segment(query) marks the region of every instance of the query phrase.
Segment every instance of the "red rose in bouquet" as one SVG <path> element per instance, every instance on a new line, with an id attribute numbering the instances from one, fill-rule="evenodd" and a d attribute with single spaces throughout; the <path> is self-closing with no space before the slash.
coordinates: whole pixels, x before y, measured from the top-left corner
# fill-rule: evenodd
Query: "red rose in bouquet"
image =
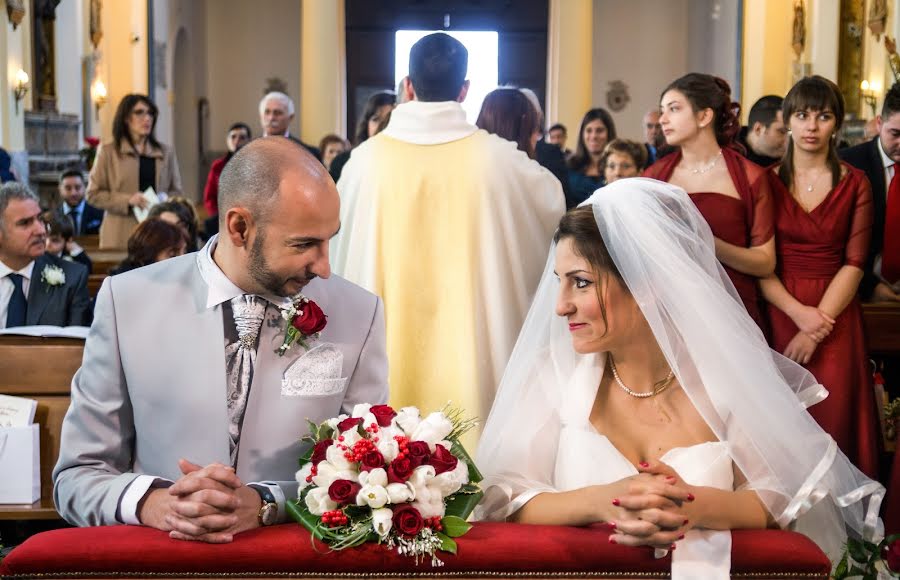
<path id="1" fill-rule="evenodd" d="M 422 441 L 412 441 L 407 447 L 408 457 L 415 467 L 430 463 L 431 456 L 431 452 L 428 444 Z"/>
<path id="2" fill-rule="evenodd" d="M 884 559 L 891 570 L 896 573 L 900 571 L 900 540 L 896 540 L 890 544 L 885 551 Z"/>
<path id="3" fill-rule="evenodd" d="M 389 483 L 405 483 L 411 475 L 415 467 L 408 457 L 398 458 L 393 460 L 388 468 L 387 473 Z"/>
<path id="4" fill-rule="evenodd" d="M 386 427 L 390 426 L 392 420 L 397 414 L 395 410 L 388 405 L 375 405 L 370 408 L 370 412 L 375 416 L 377 422 L 380 427 Z"/>
<path id="5" fill-rule="evenodd" d="M 363 455 L 361 460 L 360 471 L 371 471 L 380 468 L 384 468 L 385 462 L 383 455 L 377 450 L 371 450 Z"/>
<path id="6" fill-rule="evenodd" d="M 344 420 L 339 423 L 337 427 L 338 432 L 342 433 L 349 430 L 357 428 L 362 424 L 363 418 L 359 417 L 355 418 L 351 417 Z"/>
<path id="7" fill-rule="evenodd" d="M 436 475 L 456 469 L 458 462 L 458 458 L 451 453 L 441 445 L 437 443 L 435 451 L 431 457 L 430 464 L 434 467 Z"/>
<path id="8" fill-rule="evenodd" d="M 326 459 L 326 454 L 327 450 L 333 443 L 333 439 L 325 439 L 315 444 L 310 460 L 313 465 L 316 465 L 320 462 Z"/>
<path id="9" fill-rule="evenodd" d="M 357 494 L 361 488 L 361 484 L 348 480 L 340 479 L 334 481 L 330 486 L 328 490 L 329 497 L 334 501 L 342 505 L 355 503 Z"/>
<path id="10" fill-rule="evenodd" d="M 393 517 L 393 525 L 405 535 L 410 536 L 415 536 L 422 528 L 424 524 L 423 518 L 417 509 L 408 504 L 402 504 L 394 508 Z"/>
<path id="11" fill-rule="evenodd" d="M 304 335 L 312 335 L 317 333 L 324 329 L 327 323 L 327 317 L 318 305 L 311 300 L 302 305 L 302 312 L 293 318 L 292 324 L 298 331 Z"/>

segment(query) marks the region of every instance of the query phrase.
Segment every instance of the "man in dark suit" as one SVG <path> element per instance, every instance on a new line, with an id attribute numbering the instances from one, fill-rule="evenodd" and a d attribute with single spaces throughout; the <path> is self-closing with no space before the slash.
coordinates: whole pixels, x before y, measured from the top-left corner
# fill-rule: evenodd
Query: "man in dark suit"
<path id="1" fill-rule="evenodd" d="M 861 297 L 868 301 L 900 301 L 900 295 L 897 291 L 896 281 L 888 282 L 881 277 L 881 259 L 884 248 L 884 236 L 886 229 L 886 215 L 889 186 L 896 172 L 896 163 L 900 161 L 900 83 L 895 83 L 886 94 L 881 114 L 875 118 L 878 134 L 875 138 L 856 146 L 837 151 L 841 159 L 866 173 L 871 184 L 873 197 L 873 226 L 869 254 L 862 282 L 859 291 Z M 900 228 L 900 224 L 893 224 L 889 227 Z"/>
<path id="2" fill-rule="evenodd" d="M 785 152 L 787 143 L 787 131 L 782 114 L 783 97 L 775 95 L 767 95 L 756 101 L 749 111 L 748 126 L 742 127 L 737 140 L 745 147 L 745 156 L 751 161 L 763 167 L 768 167 L 780 161 Z"/>
<path id="3" fill-rule="evenodd" d="M 46 231 L 37 197 L 23 184 L 9 182 L 0 187 L 0 328 L 31 325 L 53 325 L 58 326 L 89 325 L 91 321 L 90 300 L 87 288 L 87 270 L 83 265 L 65 261 L 45 254 Z"/>
<path id="4" fill-rule="evenodd" d="M 77 170 L 69 170 L 62 174 L 59 184 L 59 193 L 64 203 L 57 209 L 57 214 L 72 223 L 74 236 L 97 235 L 104 216 L 104 211 L 87 203 L 85 196 L 85 181 L 82 173 Z"/>
<path id="5" fill-rule="evenodd" d="M 289 126 L 295 115 L 295 109 L 293 101 L 286 94 L 279 92 L 270 92 L 264 96 L 259 105 L 259 112 L 264 137 L 275 136 L 282 136 L 292 140 L 301 145 L 317 159 L 321 161 L 321 154 L 318 148 L 306 144 L 289 133 Z"/>

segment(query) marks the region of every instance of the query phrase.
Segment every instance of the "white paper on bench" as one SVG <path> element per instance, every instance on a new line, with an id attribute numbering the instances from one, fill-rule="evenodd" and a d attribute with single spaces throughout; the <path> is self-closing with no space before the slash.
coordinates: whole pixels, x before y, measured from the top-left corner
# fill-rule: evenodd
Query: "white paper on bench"
<path id="1" fill-rule="evenodd" d="M 26 398 L 0 394 L 0 428 L 5 427 L 20 427 L 27 426 L 33 423 L 37 405 L 37 401 Z"/>
<path id="2" fill-rule="evenodd" d="M 40 477 L 39 424 L 32 424 L 24 427 L 0 428 L 0 475 L 0 504 L 31 504 L 40 499 L 41 494 Z"/>
<path id="3" fill-rule="evenodd" d="M 25 326 L 13 327 L 0 330 L 0 335 L 15 335 L 52 338 L 57 337 L 67 338 L 86 339 L 88 335 L 90 327 L 86 326 L 69 326 L 65 327 L 48 325 L 35 325 L 31 326 Z"/>

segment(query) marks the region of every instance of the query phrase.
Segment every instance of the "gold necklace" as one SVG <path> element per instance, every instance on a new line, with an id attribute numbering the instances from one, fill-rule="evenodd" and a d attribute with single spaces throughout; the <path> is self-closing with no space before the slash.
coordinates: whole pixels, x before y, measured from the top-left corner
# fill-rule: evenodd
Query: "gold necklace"
<path id="1" fill-rule="evenodd" d="M 638 392 L 631 389 L 623 383 L 618 374 L 617 369 L 611 354 L 608 354 L 607 359 L 609 363 L 615 382 L 629 395 L 636 398 L 647 398 L 652 397 L 662 392 L 670 386 L 674 377 L 674 372 L 671 368 L 664 380 L 656 382 L 652 391 L 648 392 Z"/>

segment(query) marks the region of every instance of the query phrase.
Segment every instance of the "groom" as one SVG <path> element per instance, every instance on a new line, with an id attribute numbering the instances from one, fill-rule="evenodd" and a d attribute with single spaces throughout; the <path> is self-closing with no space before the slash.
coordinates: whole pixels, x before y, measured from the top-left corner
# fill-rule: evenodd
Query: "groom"
<path id="1" fill-rule="evenodd" d="M 295 472 L 307 419 L 318 422 L 351 410 L 356 403 L 385 403 L 388 393 L 382 302 L 378 297 L 330 274 L 329 241 L 339 230 L 339 197 L 326 169 L 302 148 L 288 139 L 279 137 L 251 142 L 234 155 L 220 177 L 220 233 L 200 251 L 107 279 L 99 293 L 94 324 L 86 344 L 83 365 L 73 379 L 72 402 L 62 428 L 60 457 L 54 471 L 54 498 L 60 514 L 73 525 L 141 524 L 169 531 L 172 538 L 228 543 L 236 533 L 285 520 L 285 501 L 296 497 Z M 277 355 L 287 325 L 281 314 L 300 290 L 329 317 L 320 335 Z M 309 303 L 303 307 L 310 314 L 317 312 Z"/>

